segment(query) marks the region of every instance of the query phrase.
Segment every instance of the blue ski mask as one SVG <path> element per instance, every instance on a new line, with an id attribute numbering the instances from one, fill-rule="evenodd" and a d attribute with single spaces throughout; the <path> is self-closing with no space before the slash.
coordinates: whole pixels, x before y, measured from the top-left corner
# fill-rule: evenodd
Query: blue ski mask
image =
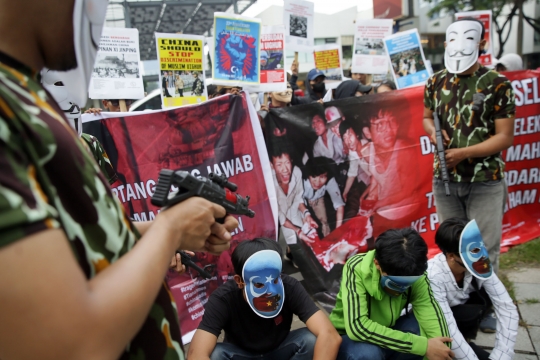
<path id="1" fill-rule="evenodd" d="M 395 276 L 381 275 L 380 283 L 383 288 L 387 290 L 387 292 L 393 296 L 398 296 L 405 292 L 409 287 L 421 277 L 421 275 L 417 276 Z"/>
<path id="2" fill-rule="evenodd" d="M 488 252 L 485 247 L 481 233 L 475 220 L 471 220 L 465 227 L 461 233 L 459 246 L 460 256 L 467 270 L 474 276 L 484 280 L 490 278 L 493 273 L 492 267 L 489 258 Z"/>
<path id="3" fill-rule="evenodd" d="M 247 301 L 253 311 L 258 315 L 264 318 L 272 318 L 278 315 L 282 309 L 285 296 L 283 283 L 280 275 L 282 268 L 282 262 L 281 257 L 276 251 L 270 250 L 262 250 L 250 256 L 245 263 L 242 271 L 242 275 L 245 285 L 244 289 Z"/>

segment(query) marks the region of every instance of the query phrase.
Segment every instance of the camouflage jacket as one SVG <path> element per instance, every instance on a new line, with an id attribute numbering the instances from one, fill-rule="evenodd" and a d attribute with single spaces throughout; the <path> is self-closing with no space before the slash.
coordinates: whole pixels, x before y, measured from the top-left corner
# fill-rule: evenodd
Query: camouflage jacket
<path id="1" fill-rule="evenodd" d="M 81 138 L 88 147 L 94 158 L 98 164 L 102 172 L 106 177 L 108 181 L 111 185 L 118 179 L 118 175 L 117 175 L 105 150 L 100 143 L 97 138 L 89 134 L 81 133 Z"/>
<path id="2" fill-rule="evenodd" d="M 495 134 L 495 120 L 500 119 L 515 117 L 515 99 L 511 84 L 507 78 L 496 72 L 481 66 L 474 74 L 467 76 L 462 76 L 450 73 L 445 69 L 433 75 L 427 82 L 424 95 L 424 106 L 437 113 L 441 122 L 441 126 L 447 133 L 451 140 L 447 148 L 462 148 L 481 143 Z M 472 158 L 463 160 L 455 167 L 449 171 L 450 181 L 459 182 L 478 182 L 499 180 L 504 177 L 504 163 L 500 153 L 483 158 Z M 438 157 L 434 155 L 434 173 L 436 177 L 440 178 Z"/>
<path id="3" fill-rule="evenodd" d="M 119 201 L 115 197 L 95 160 L 63 116 L 58 106 L 35 79 L 35 72 L 0 52 L 0 165 L 0 248 L 35 233 L 53 228 L 60 228 L 64 231 L 79 265 L 86 277 L 90 279 L 128 252 L 138 239 L 138 234 Z M 184 359 L 177 313 L 172 295 L 164 282 L 144 324 L 126 348 L 121 359 Z M 133 282 L 137 279 L 125 279 Z"/>

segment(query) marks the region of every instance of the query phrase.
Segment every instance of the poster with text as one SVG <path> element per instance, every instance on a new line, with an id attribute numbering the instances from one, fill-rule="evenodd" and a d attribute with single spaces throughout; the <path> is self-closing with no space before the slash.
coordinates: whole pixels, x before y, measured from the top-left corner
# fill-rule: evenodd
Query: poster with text
<path id="1" fill-rule="evenodd" d="M 410 30 L 391 35 L 384 38 L 384 44 L 391 64 L 392 72 L 397 88 L 401 89 L 412 86 L 423 85 L 431 74 L 426 66 L 426 62 L 417 29 Z"/>
<path id="2" fill-rule="evenodd" d="M 231 86 L 258 86 L 260 82 L 260 70 L 259 57 L 260 45 L 261 23 L 259 19 L 225 13 L 218 12 L 214 14 L 214 31 L 215 37 L 214 50 L 214 63 L 212 67 L 213 80 L 213 84 Z"/>
<path id="3" fill-rule="evenodd" d="M 261 31 L 260 54 L 260 85 L 257 87 L 245 87 L 245 89 L 251 92 L 261 92 L 282 91 L 286 90 L 287 86 L 286 73 L 284 68 L 285 54 L 284 40 L 285 38 L 285 28 L 282 24 L 277 26 L 263 26 Z"/>
<path id="4" fill-rule="evenodd" d="M 102 34 L 97 55 L 95 62 L 89 87 L 89 97 L 92 99 L 129 99 L 134 100 L 144 98 L 144 89 L 142 75 L 140 71 L 139 35 L 137 29 L 125 28 L 111 28 L 105 27 Z"/>
<path id="5" fill-rule="evenodd" d="M 159 79 L 162 91 L 161 94 L 163 108 L 176 107 L 204 102 L 207 98 L 204 75 L 204 37 L 191 35 L 162 33 L 155 33 L 157 52 L 160 72 L 159 73 Z"/>
<path id="6" fill-rule="evenodd" d="M 283 23 L 286 29 L 286 41 L 287 49 L 300 52 L 310 52 L 313 50 L 314 42 L 314 5 L 312 1 L 296 0 L 285 0 L 284 3 L 283 14 L 284 18 Z"/>
<path id="7" fill-rule="evenodd" d="M 323 72 L 326 77 L 325 79 L 326 89 L 335 89 L 343 80 L 343 75 L 341 51 L 341 46 L 338 44 L 327 44 L 323 45 L 314 46 L 314 55 L 315 67 Z"/>
<path id="8" fill-rule="evenodd" d="M 184 343 L 189 343 L 204 313 L 204 307 L 211 293 L 221 284 L 232 279 L 234 272 L 231 261 L 231 254 L 240 241 L 261 237 L 276 239 L 276 203 L 270 167 L 259 120 L 249 98 L 244 93 L 240 96 L 225 95 L 197 105 L 139 114 L 103 113 L 99 116 L 88 114 L 83 116 L 84 132 L 96 136 L 104 147 L 119 178 L 112 186 L 112 190 L 123 204 L 128 215 L 135 221 L 153 220 L 161 210 L 151 203 L 161 169 L 185 170 L 195 177 L 207 176 L 211 173 L 222 174 L 239 187 L 236 193 L 244 197 L 250 196 L 249 207 L 256 213 L 254 218 L 234 215 L 238 220 L 240 226 L 232 233 L 231 248 L 218 256 L 206 253 L 196 253 L 192 260 L 212 275 L 211 279 L 205 279 L 195 270 L 190 268 L 182 275 L 172 272 L 167 273 L 167 279 L 176 303 Z"/>
<path id="9" fill-rule="evenodd" d="M 388 71 L 388 59 L 384 45 L 383 39 L 392 34 L 393 21 L 390 19 L 374 19 L 366 20 L 360 18 L 356 20 L 352 63 L 351 68 L 352 72 L 356 73 L 371 74 L 386 74 Z"/>
<path id="10" fill-rule="evenodd" d="M 492 10 L 482 10 L 480 11 L 460 12 L 455 14 L 455 19 L 458 20 L 465 17 L 471 17 L 476 19 L 482 22 L 485 31 L 484 38 L 486 41 L 485 49 L 486 53 L 479 56 L 479 61 L 482 65 L 487 66 L 492 65 L 493 61 L 493 50 L 491 29 L 492 29 Z"/>

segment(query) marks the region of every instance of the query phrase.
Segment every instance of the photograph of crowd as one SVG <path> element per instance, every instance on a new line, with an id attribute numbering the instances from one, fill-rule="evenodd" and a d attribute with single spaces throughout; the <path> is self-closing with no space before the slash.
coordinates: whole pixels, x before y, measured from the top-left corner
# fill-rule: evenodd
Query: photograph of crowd
<path id="1" fill-rule="evenodd" d="M 422 55 L 419 47 L 415 47 L 415 48 L 393 54 L 391 56 L 391 61 L 393 70 L 397 77 L 403 77 L 427 69 L 422 58 Z"/>
<path id="2" fill-rule="evenodd" d="M 361 38 L 357 38 L 355 46 L 355 55 L 385 55 L 384 43 L 382 39 Z"/>
<path id="3" fill-rule="evenodd" d="M 307 38 L 307 21 L 308 21 L 307 17 L 300 16 L 296 15 L 290 15 L 290 35 L 298 37 Z"/>
<path id="4" fill-rule="evenodd" d="M 180 71 L 162 71 L 161 77 L 163 93 L 163 97 L 177 97 L 198 96 L 202 96 L 204 92 L 204 84 L 203 80 L 198 72 Z"/>
<path id="5" fill-rule="evenodd" d="M 139 63 L 137 54 L 125 54 L 114 56 L 103 54 L 98 52 L 92 75 L 93 78 L 139 78 Z"/>

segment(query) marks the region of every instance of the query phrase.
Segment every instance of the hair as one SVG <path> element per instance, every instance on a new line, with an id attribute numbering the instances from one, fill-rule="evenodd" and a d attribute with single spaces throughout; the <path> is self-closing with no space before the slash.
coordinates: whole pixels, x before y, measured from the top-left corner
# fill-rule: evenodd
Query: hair
<path id="1" fill-rule="evenodd" d="M 332 160 L 326 157 L 318 156 L 320 157 L 309 158 L 304 166 L 303 173 L 304 179 L 307 179 L 309 177 L 314 177 L 319 176 L 326 173 L 329 179 L 333 176 L 330 170 L 332 165 Z"/>
<path id="2" fill-rule="evenodd" d="M 446 220 L 440 225 L 435 235 L 435 242 L 439 248 L 445 255 L 448 253 L 455 254 L 459 254 L 459 243 L 461 234 L 464 228 L 470 220 L 463 218 L 454 217 Z"/>
<path id="3" fill-rule="evenodd" d="M 327 120 L 326 122 L 326 118 L 324 114 L 322 115 L 318 113 L 317 113 L 314 115 L 309 117 L 310 124 L 313 124 L 313 121 L 315 117 L 319 117 L 323 122 L 326 126 Z"/>
<path id="4" fill-rule="evenodd" d="M 391 276 L 418 276 L 423 274 L 427 269 L 427 253 L 428 249 L 424 240 L 416 230 L 408 228 L 402 229 L 391 229 L 384 232 L 378 237 L 375 243 L 375 258 L 378 262 L 382 270 Z"/>
<path id="5" fill-rule="evenodd" d="M 255 238 L 250 241 L 242 241 L 235 249 L 232 254 L 231 259 L 234 268 L 235 274 L 242 276 L 242 271 L 245 263 L 249 257 L 258 252 L 264 250 L 273 250 L 277 252 L 281 257 L 282 251 L 281 247 L 278 242 L 267 238 Z"/>
<path id="6" fill-rule="evenodd" d="M 278 158 L 286 154 L 290 157 L 291 157 L 290 151 L 287 147 L 283 142 L 284 141 L 277 141 L 272 148 L 270 160 L 271 162 L 274 158 Z"/>
<path id="7" fill-rule="evenodd" d="M 357 130 L 353 127 L 353 125 L 352 121 L 349 121 L 346 119 L 339 124 L 339 132 L 342 138 L 347 130 L 352 129 L 353 129 L 358 136 L 358 134 Z"/>
<path id="8" fill-rule="evenodd" d="M 386 86 L 392 90 L 392 91 L 397 89 L 397 88 L 394 82 L 389 80 L 386 80 L 382 82 L 376 87 L 376 91 L 378 91 L 379 87 L 384 86 Z"/>
<path id="9" fill-rule="evenodd" d="M 207 93 L 209 98 L 213 98 L 216 94 L 217 96 L 217 86 L 213 84 L 211 84 L 207 86 Z"/>
<path id="10" fill-rule="evenodd" d="M 479 20 L 475 18 L 471 17 L 463 17 L 465 18 L 461 18 L 453 22 L 466 21 L 474 21 L 480 24 L 481 26 L 482 31 L 481 32 L 481 36 L 480 40 L 483 40 L 485 35 L 485 31 L 484 24 Z"/>

